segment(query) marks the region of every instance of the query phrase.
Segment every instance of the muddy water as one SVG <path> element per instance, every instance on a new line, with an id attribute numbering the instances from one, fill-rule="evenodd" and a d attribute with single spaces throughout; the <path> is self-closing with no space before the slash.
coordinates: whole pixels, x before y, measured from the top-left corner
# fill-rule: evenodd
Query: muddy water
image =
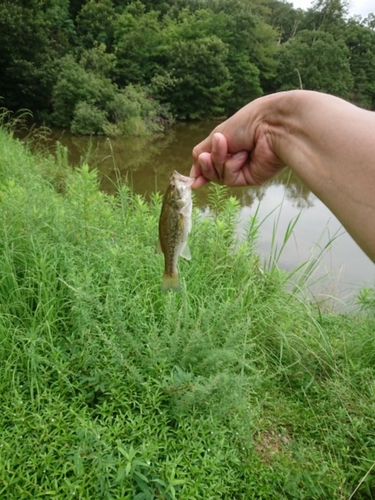
<path id="1" fill-rule="evenodd" d="M 338 236 L 323 257 L 320 264 L 311 281 L 320 281 L 313 287 L 314 293 L 318 292 L 322 300 L 326 297 L 333 296 L 344 302 L 341 307 L 352 301 L 361 286 L 374 286 L 375 278 L 375 268 L 373 264 L 345 231 L 332 213 L 294 176 L 289 172 L 285 172 L 272 182 L 260 188 L 231 189 L 231 194 L 237 196 L 241 204 L 239 234 L 251 215 L 258 211 L 258 217 L 263 220 L 258 243 L 258 250 L 265 260 L 269 259 L 271 248 L 281 248 L 289 222 L 299 215 L 299 220 L 292 235 L 278 260 L 280 267 L 289 270 L 293 270 L 312 255 L 316 257 L 331 238 Z M 126 178 L 135 191 L 148 197 L 154 191 L 164 191 L 171 172 L 175 169 L 188 176 L 191 164 L 191 148 L 203 139 L 215 126 L 215 122 L 202 122 L 195 124 L 179 124 L 170 131 L 158 137 L 150 138 L 125 137 L 110 140 L 102 137 L 89 138 L 73 136 L 69 133 L 54 131 L 53 136 L 69 149 L 69 159 L 72 164 L 78 164 L 84 159 L 100 171 L 102 189 L 108 192 L 116 192 L 116 178 Z M 196 205 L 203 209 L 208 206 L 206 187 L 196 192 Z"/>

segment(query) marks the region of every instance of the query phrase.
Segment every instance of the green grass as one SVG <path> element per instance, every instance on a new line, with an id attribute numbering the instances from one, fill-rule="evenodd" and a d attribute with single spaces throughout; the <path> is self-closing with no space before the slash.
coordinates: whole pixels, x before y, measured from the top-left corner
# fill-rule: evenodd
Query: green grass
<path id="1" fill-rule="evenodd" d="M 238 246 L 235 239 L 237 202 L 217 187 L 211 190 L 212 215 L 204 220 L 196 212 L 190 244 L 194 260 L 180 263 L 183 291 L 179 294 L 161 294 L 162 257 L 155 252 L 161 197 L 156 194 L 149 204 L 122 185 L 116 198 L 99 192 L 97 175 L 85 166 L 72 173 L 61 149 L 56 158 L 32 154 L 4 129 L 0 133 L 0 499 L 75 498 L 91 500 L 213 499 L 348 499 L 357 488 L 353 499 L 375 499 L 375 352 L 372 295 L 369 290 L 362 299 L 367 309 L 361 316 L 327 314 L 285 289 L 288 276 L 275 266 L 262 271 L 254 247 L 258 230 L 256 222 L 249 224 L 248 237 Z"/>

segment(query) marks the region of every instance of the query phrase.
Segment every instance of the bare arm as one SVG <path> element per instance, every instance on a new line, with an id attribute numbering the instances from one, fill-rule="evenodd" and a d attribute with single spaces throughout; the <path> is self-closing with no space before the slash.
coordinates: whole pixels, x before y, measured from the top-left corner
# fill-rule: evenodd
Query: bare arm
<path id="1" fill-rule="evenodd" d="M 341 99 L 322 93 L 306 91 L 291 91 L 271 95 L 253 101 L 220 125 L 202 142 L 193 149 L 194 165 L 190 174 L 197 179 L 193 187 L 198 187 L 211 180 L 233 186 L 240 186 L 261 184 L 274 176 L 286 166 L 290 167 L 321 200 L 328 206 L 371 259 L 375 262 L 375 113 L 361 109 Z"/>

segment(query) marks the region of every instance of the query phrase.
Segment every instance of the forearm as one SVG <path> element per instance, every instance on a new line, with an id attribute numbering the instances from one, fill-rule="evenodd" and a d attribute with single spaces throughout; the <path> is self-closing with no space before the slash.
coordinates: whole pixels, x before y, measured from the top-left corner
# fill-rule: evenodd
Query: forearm
<path id="1" fill-rule="evenodd" d="M 363 110 L 335 97 L 313 92 L 296 91 L 270 96 L 268 105 L 263 108 L 264 115 L 259 127 L 263 127 L 273 150 L 283 163 L 289 166 L 322 201 L 329 207 L 371 259 L 375 261 L 375 113 Z"/>

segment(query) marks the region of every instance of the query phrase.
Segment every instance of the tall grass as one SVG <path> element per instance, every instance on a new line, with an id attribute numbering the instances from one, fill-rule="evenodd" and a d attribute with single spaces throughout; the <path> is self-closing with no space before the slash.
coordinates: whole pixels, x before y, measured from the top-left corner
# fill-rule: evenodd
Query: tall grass
<path id="1" fill-rule="evenodd" d="M 330 249 L 335 241 L 343 232 L 342 228 L 337 230 L 334 234 L 329 236 L 328 241 L 322 243 L 323 237 L 327 231 L 324 230 L 319 240 L 314 245 L 309 256 L 303 261 L 290 270 L 286 271 L 284 278 L 289 283 L 288 287 L 293 294 L 298 294 L 311 299 L 318 304 L 319 302 L 312 291 L 329 278 L 328 273 L 322 274 L 323 262 L 323 258 Z M 291 240 L 294 236 L 294 232 L 300 220 L 302 214 L 302 210 L 294 217 L 288 223 L 283 234 L 280 234 L 280 225 L 283 209 L 285 204 L 286 190 L 281 201 L 281 202 L 262 219 L 258 217 L 261 202 L 258 203 L 255 214 L 250 222 L 250 224 L 256 232 L 262 232 L 264 223 L 273 216 L 269 253 L 264 262 L 264 267 L 266 272 L 280 274 L 280 261 L 284 255 Z M 288 186 L 291 173 L 288 174 L 287 184 Z"/>
<path id="2" fill-rule="evenodd" d="M 257 223 L 253 221 L 243 242 L 238 245 L 235 234 L 237 202 L 217 187 L 211 191 L 212 216 L 203 219 L 195 212 L 191 237 L 192 261 L 179 263 L 184 288 L 180 294 L 161 294 L 162 257 L 154 252 L 161 197 L 155 194 L 149 203 L 122 184 L 116 197 L 99 192 L 97 174 L 85 165 L 73 172 L 65 168 L 64 189 L 56 189 L 56 169 L 60 170 L 65 158 L 35 157 L 5 131 L 0 129 L 0 406 L 0 498 L 21 500 L 30 498 L 133 499 L 343 499 L 355 491 L 355 498 L 374 499 L 375 482 L 372 468 L 375 446 L 374 315 L 359 317 L 318 313 L 308 303 L 285 291 L 286 273 L 259 269 L 259 258 L 254 251 Z"/>

